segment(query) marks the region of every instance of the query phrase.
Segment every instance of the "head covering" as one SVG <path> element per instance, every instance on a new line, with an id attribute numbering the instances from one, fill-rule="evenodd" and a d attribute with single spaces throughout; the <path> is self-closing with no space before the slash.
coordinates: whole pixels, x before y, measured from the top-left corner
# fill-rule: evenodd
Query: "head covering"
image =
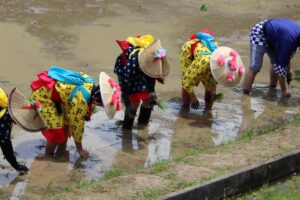
<path id="1" fill-rule="evenodd" d="M 100 90 L 103 106 L 109 119 L 113 119 L 114 116 L 116 112 L 117 111 L 121 110 L 121 90 L 118 84 L 110 77 L 104 72 L 101 72 L 99 76 L 99 82 Z"/>
<path id="2" fill-rule="evenodd" d="M 17 88 L 14 88 L 11 92 L 9 96 L 9 102 L 8 107 L 9 113 L 14 121 L 16 123 L 23 129 L 30 132 L 36 132 L 41 131 L 41 130 L 46 128 L 46 126 L 41 117 L 40 112 L 42 108 L 40 103 L 37 101 L 29 101 L 27 97 L 22 94 Z"/>
<path id="3" fill-rule="evenodd" d="M 142 71 L 147 75 L 153 78 L 162 78 L 168 75 L 170 72 L 171 65 L 169 61 L 166 56 L 166 49 L 162 48 L 160 40 L 156 40 L 139 54 L 139 64 Z"/>
<path id="4" fill-rule="evenodd" d="M 198 32 L 206 33 L 214 37 L 215 37 L 215 34 L 211 31 L 208 29 L 203 29 L 200 31 Z M 193 34 L 188 38 L 191 40 L 198 38 L 197 37 L 197 33 Z"/>
<path id="5" fill-rule="evenodd" d="M 4 91 L 0 88 L 0 106 L 2 109 L 0 111 L 0 120 L 5 113 L 7 109 L 8 104 L 8 100 L 7 96 Z"/>
<path id="6" fill-rule="evenodd" d="M 90 94 L 84 86 L 84 83 L 94 83 L 94 80 L 90 77 L 85 77 L 81 74 L 77 72 L 70 70 L 60 68 L 55 66 L 51 66 L 48 72 L 48 76 L 58 81 L 70 84 L 76 85 L 70 96 L 70 102 L 75 97 L 78 91 L 81 91 L 84 98 L 87 103 L 91 100 L 90 99 L 91 95 Z"/>
<path id="7" fill-rule="evenodd" d="M 239 84 L 242 80 L 244 76 L 245 68 L 242 61 L 240 56 L 239 55 L 234 49 L 227 47 L 223 46 L 216 49 L 213 53 L 210 59 L 210 68 L 214 78 L 216 81 L 224 86 L 229 87 L 233 87 Z"/>

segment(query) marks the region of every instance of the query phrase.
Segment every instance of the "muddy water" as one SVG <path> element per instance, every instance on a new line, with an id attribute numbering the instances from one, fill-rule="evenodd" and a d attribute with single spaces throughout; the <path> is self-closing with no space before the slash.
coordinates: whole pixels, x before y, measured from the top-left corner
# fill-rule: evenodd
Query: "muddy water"
<path id="1" fill-rule="evenodd" d="M 241 95 L 241 88 L 229 89 L 219 87 L 218 91 L 224 93 L 225 97 L 222 102 L 217 102 L 211 115 L 203 114 L 203 88 L 196 88 L 201 102 L 201 109 L 197 111 L 181 110 L 179 61 L 180 47 L 189 35 L 203 28 L 210 28 L 215 32 L 221 45 L 231 46 L 239 51 L 245 64 L 249 64 L 248 49 L 248 30 L 259 20 L 272 17 L 290 17 L 300 22 L 300 5 L 298 0 L 282 1 L 263 1 L 255 0 L 227 1 L 223 0 L 209 1 L 180 0 L 176 1 L 116 0 L 83 0 L 74 2 L 70 0 L 42 1 L 8 1 L 0 0 L 0 53 L 2 62 L 0 66 L 0 86 L 7 91 L 16 86 L 29 95 L 29 83 L 34 79 L 36 73 L 52 65 L 63 66 L 90 74 L 96 81 L 99 72 L 103 70 L 114 76 L 112 72 L 116 56 L 121 52 L 114 40 L 123 39 L 130 35 L 152 34 L 161 39 L 164 46 L 168 49 L 168 53 L 173 65 L 172 71 L 165 85 L 158 85 L 157 90 L 161 99 L 166 100 L 166 111 L 155 109 L 150 125 L 146 127 L 135 126 L 132 132 L 123 132 L 119 122 L 123 117 L 123 112 L 118 113 L 115 120 L 109 122 L 101 108 L 93 117 L 92 121 L 86 124 L 86 131 L 82 143 L 92 156 L 86 161 L 80 160 L 71 139 L 68 147 L 69 153 L 65 160 L 55 160 L 43 157 L 44 140 L 40 133 L 26 133 L 14 126 L 13 132 L 14 136 L 13 142 L 18 159 L 30 167 L 30 174 L 19 178 L 4 160 L 0 159 L 0 199 L 38 199 L 46 193 L 60 190 L 68 186 L 74 186 L 82 179 L 92 179 L 103 176 L 104 171 L 112 167 L 118 167 L 129 171 L 139 167 L 148 166 L 160 160 L 170 159 L 181 152 L 193 147 L 207 147 L 220 144 L 238 137 L 247 129 L 255 129 L 259 131 L 272 128 L 286 122 L 299 112 L 299 84 L 293 82 L 291 88 L 293 97 L 287 100 L 280 99 L 280 90 L 268 91 L 268 60 L 266 59 L 261 73 L 257 77 L 252 96 Z M 300 70 L 298 53 L 293 60 L 293 70 Z M 204 12 L 199 9 L 204 2 L 208 7 L 208 11 Z"/>

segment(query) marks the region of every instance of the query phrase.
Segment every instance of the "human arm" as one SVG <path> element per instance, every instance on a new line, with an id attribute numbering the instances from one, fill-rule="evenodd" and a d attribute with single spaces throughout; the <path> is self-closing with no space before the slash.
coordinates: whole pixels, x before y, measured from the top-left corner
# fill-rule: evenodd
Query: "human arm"
<path id="1" fill-rule="evenodd" d="M 75 141 L 75 145 L 78 152 L 80 156 L 84 158 L 86 160 L 89 156 L 89 155 L 88 151 L 84 150 L 82 146 L 82 143 L 80 142 Z"/>

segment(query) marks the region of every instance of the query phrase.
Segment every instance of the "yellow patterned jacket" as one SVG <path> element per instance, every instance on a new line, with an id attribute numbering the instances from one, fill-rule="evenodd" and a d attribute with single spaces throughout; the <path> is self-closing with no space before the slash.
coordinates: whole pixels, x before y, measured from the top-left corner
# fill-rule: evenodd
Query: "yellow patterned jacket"
<path id="1" fill-rule="evenodd" d="M 76 85 L 73 85 L 57 81 L 56 81 L 54 86 L 61 100 L 59 103 L 62 109 L 62 114 L 58 113 L 53 100 L 53 90 L 47 88 L 43 86 L 36 90 L 32 93 L 31 98 L 33 100 L 39 101 L 42 106 L 41 114 L 45 123 L 47 124 L 47 128 L 52 129 L 58 128 L 62 128 L 66 125 L 68 125 L 70 129 L 71 133 L 74 138 L 75 142 L 81 142 L 83 136 L 85 119 L 88 113 L 89 105 L 88 107 L 89 102 L 86 102 L 80 90 L 73 99 L 70 103 L 70 96 Z M 84 86 L 90 94 L 94 83 L 84 83 Z M 88 77 L 88 75 L 82 73 L 83 77 Z"/>
<path id="2" fill-rule="evenodd" d="M 210 59 L 211 55 L 200 55 L 198 54 L 207 53 L 211 51 L 202 43 L 197 39 L 193 39 L 185 43 L 182 47 L 182 51 L 180 60 L 180 64 L 182 76 L 182 86 L 187 92 L 192 93 L 194 92 L 194 87 L 198 86 L 201 81 L 203 85 L 205 89 L 205 90 L 209 91 L 211 88 L 213 84 L 217 84 L 217 83 L 214 79 L 210 69 Z M 196 42 L 198 42 L 198 43 L 194 51 L 194 57 L 192 54 L 191 49 L 192 45 Z M 215 41 L 214 43 L 218 46 L 218 43 Z"/>

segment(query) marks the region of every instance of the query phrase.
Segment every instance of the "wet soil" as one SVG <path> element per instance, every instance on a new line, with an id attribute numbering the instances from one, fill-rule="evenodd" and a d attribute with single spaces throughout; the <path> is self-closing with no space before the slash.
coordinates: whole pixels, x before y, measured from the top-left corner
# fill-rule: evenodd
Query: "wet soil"
<path id="1" fill-rule="evenodd" d="M 48 187 L 52 191 L 58 191 L 66 186 L 76 184 L 79 179 L 92 179 L 101 177 L 106 170 L 116 167 L 131 171 L 142 166 L 149 166 L 161 160 L 167 160 L 191 148 L 200 147 L 211 147 L 234 139 L 250 129 L 258 132 L 268 129 L 273 129 L 289 121 L 299 112 L 299 84 L 293 82 L 291 87 L 292 99 L 280 99 L 280 90 L 268 91 L 268 60 L 266 56 L 262 71 L 258 75 L 251 96 L 241 95 L 241 88 L 230 89 L 218 87 L 218 92 L 224 92 L 224 101 L 216 103 L 210 115 L 203 114 L 203 90 L 201 86 L 196 89 L 202 104 L 200 111 L 186 111 L 181 109 L 180 90 L 180 73 L 179 66 L 180 48 L 189 35 L 205 28 L 213 29 L 220 44 L 236 48 L 241 55 L 246 66 L 249 62 L 248 32 L 253 25 L 262 19 L 276 17 L 288 17 L 300 22 L 300 4 L 298 0 L 286 0 L 266 1 L 256 0 L 250 1 L 242 0 L 238 1 L 222 0 L 209 1 L 183 0 L 174 1 L 142 0 L 82 0 L 78 1 L 64 0 L 43 1 L 0 0 L 0 39 L 1 47 L 0 86 L 8 92 L 16 86 L 26 94 L 30 94 L 29 85 L 37 73 L 54 65 L 60 66 L 87 73 L 97 80 L 100 71 L 105 71 L 114 77 L 113 68 L 115 60 L 120 51 L 115 41 L 132 35 L 153 34 L 156 38 L 160 38 L 164 47 L 168 48 L 168 55 L 173 65 L 165 85 L 158 85 L 157 90 L 160 98 L 166 101 L 166 110 L 155 109 L 149 127 L 139 127 L 135 125 L 132 133 L 122 132 L 119 121 L 123 119 L 123 112 L 118 113 L 115 120 L 109 121 L 101 108 L 93 117 L 92 121 L 86 124 L 86 130 L 83 142 L 84 147 L 90 152 L 91 156 L 87 161 L 82 161 L 76 152 L 72 139 L 68 145 L 69 155 L 66 161 L 45 159 L 43 155 L 45 142 L 40 133 L 25 133 L 15 126 L 13 130 L 13 141 L 18 159 L 30 167 L 30 173 L 23 177 L 18 177 L 5 160 L 0 159 L 0 197 L 7 197 L 36 199 L 50 191 L 43 189 Z M 300 59 L 297 53 L 292 61 L 293 70 L 300 70 Z M 207 4 L 208 11 L 201 11 L 200 6 Z"/>
<path id="2" fill-rule="evenodd" d="M 238 141 L 238 142 L 205 150 L 185 157 L 179 158 L 158 170 L 152 169 L 145 169 L 141 171 L 111 179 L 97 184 L 93 184 L 88 187 L 75 189 L 70 192 L 63 191 L 60 197 L 56 198 L 52 195 L 53 199 L 113 199 L 154 199 L 161 195 L 167 194 L 194 184 L 200 183 L 218 176 L 224 175 L 257 163 L 264 162 L 274 157 L 279 156 L 296 149 L 300 149 L 300 140 L 296 139 L 300 130 L 299 126 L 289 126 L 272 133 L 255 137 L 249 140 Z"/>

